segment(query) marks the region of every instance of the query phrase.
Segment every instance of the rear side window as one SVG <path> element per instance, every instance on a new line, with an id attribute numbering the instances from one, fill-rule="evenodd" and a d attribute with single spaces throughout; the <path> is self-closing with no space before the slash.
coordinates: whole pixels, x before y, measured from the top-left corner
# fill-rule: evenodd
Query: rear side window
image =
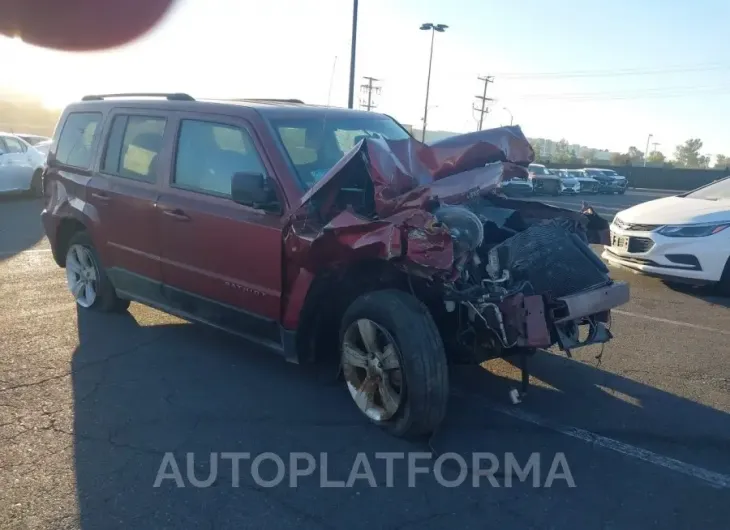
<path id="1" fill-rule="evenodd" d="M 237 172 L 266 173 L 249 134 L 243 129 L 234 126 L 197 120 L 182 120 L 180 127 L 174 177 L 174 183 L 183 188 L 230 197 L 232 176 Z"/>
<path id="2" fill-rule="evenodd" d="M 157 174 L 156 169 L 162 147 L 166 122 L 164 118 L 154 117 L 117 115 L 113 120 L 102 163 L 102 172 L 123 177 L 152 183 L 156 182 Z"/>
<path id="3" fill-rule="evenodd" d="M 62 164 L 83 169 L 88 169 L 91 163 L 93 142 L 103 115 L 94 111 L 85 113 L 80 112 L 69 114 L 61 132 L 56 151 L 56 160 Z"/>
<path id="4" fill-rule="evenodd" d="M 6 146 L 9 153 L 23 153 L 27 150 L 25 146 L 22 142 L 15 138 L 11 136 L 5 136 L 5 142 Z"/>

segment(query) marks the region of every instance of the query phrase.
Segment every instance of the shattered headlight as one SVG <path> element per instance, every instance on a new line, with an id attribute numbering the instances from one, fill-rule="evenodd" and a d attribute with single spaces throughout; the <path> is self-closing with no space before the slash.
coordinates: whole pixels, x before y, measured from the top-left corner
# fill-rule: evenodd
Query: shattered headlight
<path id="1" fill-rule="evenodd" d="M 730 227 L 730 222 L 724 222 L 720 223 L 714 222 L 712 223 L 706 223 L 679 225 L 668 225 L 663 227 L 658 230 L 658 233 L 667 237 L 706 237 L 718 233 L 727 228 Z"/>
<path id="2" fill-rule="evenodd" d="M 484 227 L 479 217 L 470 210 L 461 206 L 440 206 L 433 213 L 437 220 L 447 228 L 453 240 L 454 252 L 457 257 L 473 251 L 480 246 L 484 238 Z"/>

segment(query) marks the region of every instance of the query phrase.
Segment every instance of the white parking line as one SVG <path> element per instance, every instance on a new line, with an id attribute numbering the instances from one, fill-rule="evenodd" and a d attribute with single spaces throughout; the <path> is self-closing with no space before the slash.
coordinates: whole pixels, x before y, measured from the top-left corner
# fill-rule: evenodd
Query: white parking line
<path id="1" fill-rule="evenodd" d="M 717 489 L 730 489 L 730 476 L 712 471 L 638 447 L 579 428 L 560 424 L 549 419 L 539 417 L 523 410 L 518 407 L 509 407 L 487 400 L 480 396 L 467 395 L 457 391 L 452 393 L 463 398 L 474 399 L 486 407 L 509 416 L 583 441 L 593 445 L 606 449 L 661 467 L 698 479 Z"/>
<path id="2" fill-rule="evenodd" d="M 614 309 L 611 312 L 621 315 L 628 316 L 634 318 L 642 318 L 648 320 L 684 327 L 695 329 L 702 331 L 712 332 L 730 336 L 730 331 L 698 325 L 686 322 L 672 320 L 643 314 L 639 314 L 622 310 Z"/>

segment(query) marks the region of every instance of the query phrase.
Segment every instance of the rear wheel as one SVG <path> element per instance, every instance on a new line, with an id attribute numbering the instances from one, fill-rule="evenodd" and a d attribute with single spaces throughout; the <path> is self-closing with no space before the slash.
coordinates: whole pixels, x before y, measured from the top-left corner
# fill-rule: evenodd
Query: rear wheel
<path id="1" fill-rule="evenodd" d="M 69 289 L 79 307 L 103 312 L 124 311 L 129 307 L 130 302 L 119 298 L 116 294 L 115 290 L 104 270 L 91 240 L 87 232 L 81 231 L 72 236 L 67 250 L 65 263 L 67 283 Z"/>
<path id="2" fill-rule="evenodd" d="M 437 328 L 427 308 L 415 297 L 398 290 L 381 290 L 362 295 L 351 304 L 343 318 L 340 333 L 341 360 L 342 370 L 348 390 L 359 410 L 372 422 L 394 435 L 409 438 L 430 434 L 437 428 L 445 416 L 449 390 L 447 362 L 443 344 Z"/>

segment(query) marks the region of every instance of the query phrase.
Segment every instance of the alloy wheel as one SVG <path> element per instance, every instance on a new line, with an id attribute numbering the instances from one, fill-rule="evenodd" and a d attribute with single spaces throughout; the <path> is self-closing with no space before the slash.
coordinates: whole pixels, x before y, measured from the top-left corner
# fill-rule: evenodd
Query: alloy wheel
<path id="1" fill-rule="evenodd" d="M 96 300 L 97 294 L 97 270 L 90 249 L 82 245 L 76 244 L 70 247 L 66 256 L 66 268 L 67 284 L 69 289 L 76 301 L 81 307 L 88 308 L 92 306 Z"/>
<path id="2" fill-rule="evenodd" d="M 343 338 L 341 363 L 347 386 L 353 399 L 360 410 L 373 421 L 380 422 L 388 420 L 396 414 L 402 402 L 404 386 L 397 344 L 388 331 L 374 321 L 365 318 L 354 321 L 347 329 Z"/>

